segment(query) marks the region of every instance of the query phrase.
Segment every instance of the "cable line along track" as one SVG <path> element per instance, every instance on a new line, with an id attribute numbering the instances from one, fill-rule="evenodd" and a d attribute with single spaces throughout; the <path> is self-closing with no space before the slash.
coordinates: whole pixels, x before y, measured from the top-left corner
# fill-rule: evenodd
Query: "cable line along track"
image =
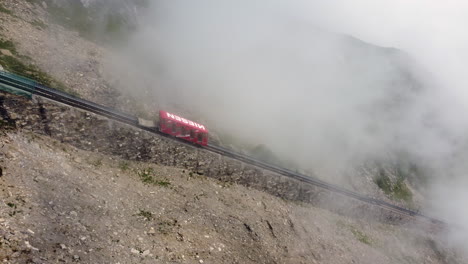
<path id="1" fill-rule="evenodd" d="M 41 85 L 34 81 L 6 72 L 0 71 L 0 85 L 4 85 L 15 88 L 15 89 L 42 97 L 103 116 L 165 137 L 170 138 L 182 143 L 194 146 L 194 144 L 175 138 L 161 132 L 157 129 L 145 127 L 140 125 L 137 117 L 127 114 L 105 106 L 100 105 L 54 89 Z M 443 221 L 427 216 L 415 211 L 389 203 L 385 201 L 374 199 L 312 177 L 291 171 L 287 169 L 263 162 L 242 154 L 234 152 L 216 145 L 209 144 L 206 146 L 195 146 L 218 154 L 238 160 L 245 163 L 250 164 L 305 183 L 309 184 L 370 204 L 404 215 L 418 218 L 439 225 L 446 225 Z"/>

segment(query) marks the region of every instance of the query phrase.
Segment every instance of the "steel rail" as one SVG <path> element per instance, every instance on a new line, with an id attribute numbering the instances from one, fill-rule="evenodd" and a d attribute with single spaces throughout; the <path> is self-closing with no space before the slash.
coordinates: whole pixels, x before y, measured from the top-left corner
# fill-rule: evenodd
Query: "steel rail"
<path id="1" fill-rule="evenodd" d="M 427 216 L 415 211 L 402 207 L 380 200 L 362 195 L 339 186 L 331 184 L 316 178 L 302 174 L 283 168 L 257 160 L 245 155 L 233 152 L 218 146 L 213 145 L 209 145 L 205 148 L 222 155 L 230 157 L 277 173 L 294 179 L 326 189 L 330 191 L 344 195 L 366 203 L 373 204 L 409 216 L 422 218 L 436 224 L 445 224 L 443 221 Z"/>
<path id="2" fill-rule="evenodd" d="M 87 100 L 82 99 L 57 90 L 50 88 L 44 86 L 39 84 L 31 85 L 16 79 L 0 74 L 0 83 L 37 95 L 72 106 L 85 110 L 103 115 L 131 125 L 135 125 L 138 123 L 138 119 L 135 117 L 118 111 L 111 108 L 100 105 Z"/>
<path id="3" fill-rule="evenodd" d="M 139 125 L 137 117 L 95 103 L 36 83 L 30 84 L 16 79 L 4 74 L 0 71 L 0 83 L 8 86 L 62 103 L 71 106 L 116 120 L 127 124 L 177 141 L 185 144 L 205 149 L 218 154 L 225 156 L 268 170 L 290 178 L 350 197 L 354 199 L 408 216 L 421 218 L 434 224 L 445 225 L 443 221 L 427 216 L 415 211 L 386 202 L 362 195 L 339 186 L 331 184 L 316 178 L 302 174 L 264 162 L 242 154 L 211 144 L 203 147 L 165 134 L 156 129 Z"/>

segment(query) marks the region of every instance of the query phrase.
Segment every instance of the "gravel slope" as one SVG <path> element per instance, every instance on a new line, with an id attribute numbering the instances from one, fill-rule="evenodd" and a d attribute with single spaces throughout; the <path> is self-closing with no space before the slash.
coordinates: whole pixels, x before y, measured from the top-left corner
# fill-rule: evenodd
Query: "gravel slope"
<path id="1" fill-rule="evenodd" d="M 439 246 L 432 235 L 414 228 L 362 222 L 344 217 L 309 205 L 288 202 L 262 192 L 241 186 L 228 184 L 175 168 L 121 160 L 94 152 L 86 152 L 48 138 L 27 133 L 8 133 L 1 137 L 1 158 L 2 176 L 0 180 L 1 196 L 0 211 L 1 239 L 0 259 L 7 263 L 210 263 L 465 263 L 452 252 Z"/>

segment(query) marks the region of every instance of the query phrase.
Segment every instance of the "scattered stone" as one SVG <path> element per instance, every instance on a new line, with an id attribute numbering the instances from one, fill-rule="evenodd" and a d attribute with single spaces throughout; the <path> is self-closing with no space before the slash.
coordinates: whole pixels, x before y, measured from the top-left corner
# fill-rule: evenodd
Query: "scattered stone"
<path id="1" fill-rule="evenodd" d="M 13 56 L 13 55 L 10 50 L 4 49 L 0 49 L 0 53 L 6 56 Z"/>
<path id="2" fill-rule="evenodd" d="M 75 216 L 76 217 L 78 215 L 77 212 L 73 211 L 71 211 L 70 214 L 71 216 Z"/>
<path id="3" fill-rule="evenodd" d="M 49 8 L 48 7 L 47 3 L 44 1 L 42 1 L 42 7 L 45 9 Z"/>
<path id="4" fill-rule="evenodd" d="M 36 233 L 31 230 L 32 229 L 27 229 L 28 232 L 32 234 L 34 234 Z"/>
<path id="5" fill-rule="evenodd" d="M 35 251 L 39 251 L 39 249 L 32 246 L 30 244 L 28 241 L 25 241 L 25 243 L 26 247 L 30 249 Z"/>
<path id="6" fill-rule="evenodd" d="M 74 260 L 78 260 L 81 258 L 77 255 L 74 255 L 73 258 Z"/>
<path id="7" fill-rule="evenodd" d="M 131 253 L 134 254 L 140 254 L 140 251 L 136 249 L 132 248 L 131 249 Z"/>
<path id="8" fill-rule="evenodd" d="M 66 249 L 67 248 L 64 244 L 60 244 L 61 249 Z"/>
<path id="9" fill-rule="evenodd" d="M 0 63 L 0 70 L 3 71 L 4 71 L 4 69 L 2 65 Z"/>
<path id="10" fill-rule="evenodd" d="M 156 233 L 154 228 L 152 226 L 148 232 L 148 234 L 153 235 Z"/>
<path id="11" fill-rule="evenodd" d="M 150 252 L 149 250 L 145 250 L 142 254 L 142 256 L 147 256 L 151 253 Z"/>

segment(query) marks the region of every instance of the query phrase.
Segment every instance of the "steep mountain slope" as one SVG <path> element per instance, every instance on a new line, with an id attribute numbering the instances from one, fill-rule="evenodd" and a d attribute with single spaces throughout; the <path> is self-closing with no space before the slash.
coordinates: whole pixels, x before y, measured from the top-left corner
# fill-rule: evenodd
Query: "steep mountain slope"
<path id="1" fill-rule="evenodd" d="M 55 262 L 108 263 L 358 263 L 466 263 L 453 248 L 446 247 L 435 234 L 420 230 L 412 225 L 396 226 L 373 221 L 358 220 L 306 204 L 286 201 L 263 192 L 227 182 L 210 179 L 188 170 L 142 162 L 128 161 L 116 156 L 101 153 L 90 141 L 86 151 L 62 142 L 88 143 L 83 138 L 65 138 L 55 135 L 62 143 L 47 136 L 32 134 L 33 129 L 11 130 L 3 115 L 0 124 L 2 135 L 0 194 L 2 201 L 0 205 L 0 258 L 7 263 L 46 263 Z M 107 9 L 106 1 L 54 1 L 23 1 L 3 0 L 0 4 L 1 65 L 20 74 L 41 78 L 90 100 L 142 115 L 154 116 L 155 106 L 135 103 L 124 88 L 149 89 L 155 83 L 147 82 L 147 87 L 108 74 L 104 66 L 113 51 L 108 41 L 120 37 L 120 29 L 130 29 L 140 11 L 131 1 L 122 1 L 112 9 Z M 345 36 L 348 45 L 340 59 L 357 74 L 372 70 L 369 65 L 382 62 L 390 71 L 384 82 L 401 83 L 391 96 L 366 112 L 390 108 L 397 110 L 387 117 L 390 122 L 403 112 L 406 100 L 411 100 L 423 89 L 414 74 L 405 67 L 411 62 L 405 54 L 395 50 L 376 47 Z M 415 187 L 421 169 L 408 162 L 378 160 L 349 172 L 353 177 L 348 181 L 336 180 L 341 184 L 371 196 L 417 208 L 424 200 Z M 265 147 L 246 146 L 241 143 L 234 147 L 244 150 L 250 148 L 259 155 L 276 162 L 282 161 Z M 380 59 L 369 64 L 358 59 L 374 52 Z M 299 31 L 291 34 L 300 44 L 304 35 Z M 11 100 L 2 94 L 0 108 L 4 111 L 4 100 Z M 101 25 L 88 31 L 89 22 Z M 221 137 L 220 143 L 231 144 L 227 137 Z M 177 160 L 177 153 L 168 153 L 168 158 Z M 102 12 L 110 19 L 96 20 Z M 101 39 L 95 35 L 103 32 L 110 33 Z M 75 14 L 66 12 L 74 8 L 81 10 Z M 371 131 L 385 128 L 368 127 Z"/>
<path id="2" fill-rule="evenodd" d="M 0 215 L 1 235 L 0 259 L 9 263 L 38 263 L 63 262 L 95 263 L 455 263 L 461 261 L 452 251 L 440 245 L 433 235 L 410 226 L 400 226 L 356 220 L 305 204 L 288 202 L 256 190 L 211 179 L 180 169 L 137 162 L 126 161 L 119 158 L 81 150 L 48 138 L 27 132 L 15 132 L 11 131 L 1 137 L 2 166 Z"/>

